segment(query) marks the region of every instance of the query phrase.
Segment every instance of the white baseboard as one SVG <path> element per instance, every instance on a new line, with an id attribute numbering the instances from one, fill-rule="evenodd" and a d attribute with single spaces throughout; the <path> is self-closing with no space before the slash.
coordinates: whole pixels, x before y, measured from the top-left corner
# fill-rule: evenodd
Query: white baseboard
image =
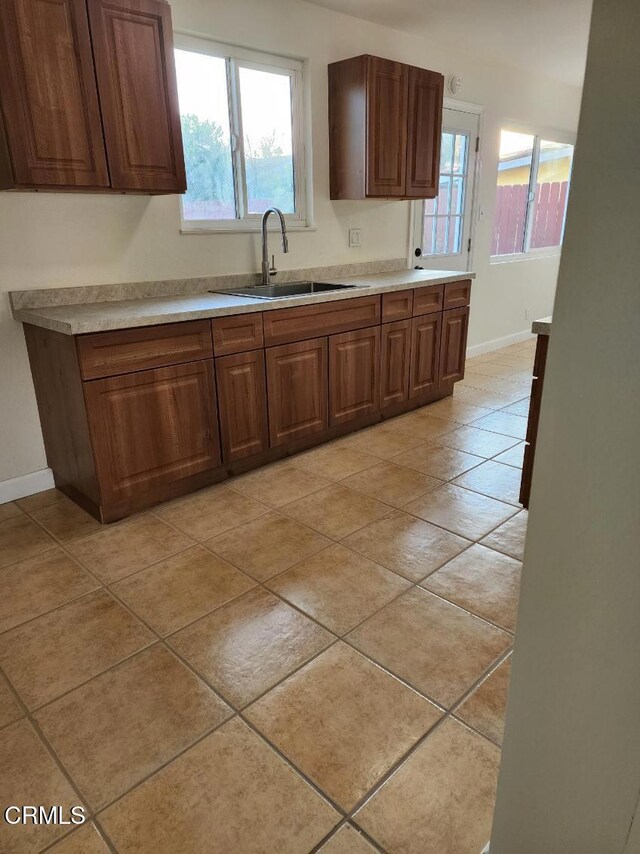
<path id="1" fill-rule="evenodd" d="M 500 349 L 509 345 L 530 339 L 535 337 L 530 330 L 526 330 L 509 335 L 467 348 L 467 358 L 482 355 Z"/>
<path id="2" fill-rule="evenodd" d="M 11 479 L 0 482 L 0 505 L 5 503 L 37 493 L 54 487 L 54 482 L 52 470 L 47 468 L 42 470 L 30 473 Z"/>

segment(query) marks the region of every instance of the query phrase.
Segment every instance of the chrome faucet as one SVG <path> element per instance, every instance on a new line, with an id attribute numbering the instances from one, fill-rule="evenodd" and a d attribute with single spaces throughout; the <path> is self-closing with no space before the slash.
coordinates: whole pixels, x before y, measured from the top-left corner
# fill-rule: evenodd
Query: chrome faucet
<path id="1" fill-rule="evenodd" d="M 267 223 L 270 214 L 274 213 L 279 217 L 282 240 L 282 248 L 284 253 L 288 253 L 288 240 L 286 232 L 286 226 L 283 214 L 281 210 L 275 207 L 270 207 L 264 213 L 262 217 L 261 231 L 262 235 L 262 284 L 266 285 L 270 284 L 271 275 L 276 272 L 269 264 L 268 246 Z"/>

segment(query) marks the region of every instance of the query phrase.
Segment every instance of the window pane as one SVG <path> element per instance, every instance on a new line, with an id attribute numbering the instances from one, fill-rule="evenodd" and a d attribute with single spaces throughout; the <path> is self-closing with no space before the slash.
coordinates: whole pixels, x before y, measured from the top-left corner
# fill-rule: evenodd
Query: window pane
<path id="1" fill-rule="evenodd" d="M 445 254 L 447 250 L 448 228 L 448 217 L 436 217 L 435 241 L 433 247 L 433 254 Z"/>
<path id="2" fill-rule="evenodd" d="M 449 227 L 449 239 L 448 254 L 458 254 L 461 250 L 461 239 L 462 235 L 461 231 L 462 227 L 462 219 L 460 216 L 451 217 Z"/>
<path id="3" fill-rule="evenodd" d="M 441 173 L 446 172 L 451 172 L 453 162 L 454 148 L 454 140 L 455 134 L 450 132 L 442 132 L 440 168 Z"/>
<path id="4" fill-rule="evenodd" d="M 446 175 L 442 175 L 440 179 L 438 199 L 437 209 L 437 213 L 441 215 L 445 215 L 449 213 L 450 194 L 451 178 Z"/>
<path id="5" fill-rule="evenodd" d="M 291 80 L 287 75 L 240 67 L 240 87 L 245 154 L 248 206 L 249 213 L 263 213 L 268 207 L 275 205 L 285 213 L 295 213 L 295 207 L 292 136 Z"/>
<path id="6" fill-rule="evenodd" d="M 453 177 L 452 179 L 451 194 L 451 214 L 462 214 L 464 202 L 463 193 L 463 177 Z"/>
<path id="7" fill-rule="evenodd" d="M 225 59 L 183 50 L 175 50 L 176 67 L 187 180 L 187 193 L 182 197 L 184 220 L 212 220 L 236 218 L 229 120 L 226 67 Z"/>
<path id="8" fill-rule="evenodd" d="M 501 135 L 497 193 L 491 255 L 513 254 L 524 251 L 525 226 L 527 214 L 534 136 L 502 130 Z"/>
<path id="9" fill-rule="evenodd" d="M 463 174 L 465 170 L 466 158 L 467 136 L 460 134 L 456 134 L 454 149 L 453 168 L 453 172 L 457 174 Z"/>
<path id="10" fill-rule="evenodd" d="M 422 247 L 422 255 L 430 255 L 434 253 L 434 227 L 436 218 L 432 216 L 425 216 L 424 225 Z"/>
<path id="11" fill-rule="evenodd" d="M 537 248 L 559 246 L 562 242 L 573 155 L 573 145 L 542 140 L 540 144 L 540 152 L 535 193 L 535 204 L 531 229 L 530 248 Z"/>

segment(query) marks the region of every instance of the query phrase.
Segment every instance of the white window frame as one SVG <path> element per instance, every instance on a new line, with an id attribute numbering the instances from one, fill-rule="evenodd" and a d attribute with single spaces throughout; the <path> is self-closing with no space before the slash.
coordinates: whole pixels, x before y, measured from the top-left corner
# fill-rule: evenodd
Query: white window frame
<path id="1" fill-rule="evenodd" d="M 565 207 L 561 241 L 559 245 L 549 247 L 531 248 L 530 244 L 532 231 L 533 215 L 535 208 L 535 191 L 539 166 L 540 144 L 542 140 L 575 146 L 577 135 L 551 129 L 538 131 L 525 126 L 504 123 L 500 125 L 500 135 L 504 130 L 533 136 L 534 140 L 526 215 L 525 220 L 524 247 L 523 251 L 499 255 L 490 255 L 490 264 L 498 264 L 549 257 L 560 257 L 562 250 L 568 203 Z M 569 177 L 569 193 L 570 193 L 573 168 L 573 157 Z M 496 172 L 496 188 L 498 174 Z M 498 156 L 498 169 L 500 161 Z"/>
<path id="2" fill-rule="evenodd" d="M 268 54 L 221 43 L 184 33 L 175 33 L 174 48 L 225 59 L 227 71 L 227 87 L 234 187 L 237 217 L 233 219 L 185 220 L 182 196 L 179 201 L 181 232 L 187 234 L 226 232 L 256 232 L 260 230 L 262 214 L 248 212 L 242 119 L 240 105 L 240 68 L 274 72 L 289 76 L 291 83 L 293 177 L 295 213 L 284 214 L 288 229 L 313 229 L 310 167 L 310 128 L 306 106 L 307 96 L 304 60 Z"/>

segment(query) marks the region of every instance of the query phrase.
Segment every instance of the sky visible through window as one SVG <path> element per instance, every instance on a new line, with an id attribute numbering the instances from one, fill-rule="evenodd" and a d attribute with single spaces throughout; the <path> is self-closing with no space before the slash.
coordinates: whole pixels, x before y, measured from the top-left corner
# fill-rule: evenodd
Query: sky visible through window
<path id="1" fill-rule="evenodd" d="M 188 188 L 183 200 L 183 215 L 185 220 L 236 219 L 240 208 L 235 192 L 227 74 L 227 62 L 224 58 L 179 49 L 175 52 Z M 287 74 L 239 66 L 241 116 L 244 147 L 244 168 L 248 213 L 259 214 L 271 205 L 276 205 L 286 213 L 295 213 L 291 77 Z"/>

